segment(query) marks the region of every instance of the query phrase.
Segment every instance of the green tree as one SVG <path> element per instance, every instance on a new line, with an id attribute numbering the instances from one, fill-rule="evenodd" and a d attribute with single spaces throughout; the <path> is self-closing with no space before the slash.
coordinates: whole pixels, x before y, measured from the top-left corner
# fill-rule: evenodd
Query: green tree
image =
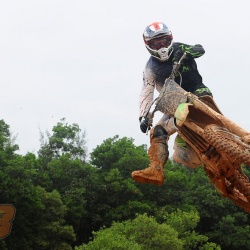
<path id="1" fill-rule="evenodd" d="M 67 208 L 62 202 L 60 194 L 55 190 L 51 192 L 46 192 L 44 189 L 40 188 L 40 192 L 41 196 L 42 206 L 39 211 L 36 212 L 36 217 L 34 217 L 36 226 L 33 231 L 34 236 L 40 235 L 34 239 L 36 239 L 33 245 L 33 249 L 53 249 L 58 250 L 65 249 L 63 250 L 72 249 L 71 245 L 75 240 L 75 236 L 74 231 L 72 226 L 66 225 L 64 217 L 66 213 Z"/>
<path id="2" fill-rule="evenodd" d="M 173 213 L 168 214 L 164 217 L 165 221 L 164 223 L 158 223 L 154 216 L 149 216 L 145 214 L 139 215 L 134 219 L 121 222 L 114 222 L 110 228 L 103 228 L 94 234 L 93 241 L 76 248 L 76 250 L 91 249 L 129 249 L 133 249 L 160 250 L 164 249 L 173 250 L 185 249 L 188 250 L 219 250 L 221 249 L 216 243 L 208 242 L 208 237 L 197 234 L 194 230 L 199 220 L 199 216 L 198 213 L 187 213 L 179 210 Z"/>
<path id="3" fill-rule="evenodd" d="M 173 209 L 171 210 L 176 210 L 177 208 L 181 208 L 187 204 L 189 204 L 184 202 L 184 198 L 189 187 L 189 174 L 188 169 L 180 166 L 176 164 L 170 159 L 169 159 L 165 166 L 165 183 L 161 186 L 150 185 L 140 184 L 136 184 L 140 190 L 143 194 L 143 199 L 148 200 L 155 203 L 157 207 L 164 207 L 167 205 Z"/>
<path id="4" fill-rule="evenodd" d="M 4 120 L 0 120 L 0 164 L 1 166 L 5 166 L 8 165 L 8 161 L 15 158 L 16 154 L 15 153 L 19 148 L 19 146 L 15 144 L 15 137 L 12 138 L 11 135 L 9 128 L 9 125 L 4 122 Z"/>
<path id="5" fill-rule="evenodd" d="M 250 228 L 249 224 L 248 215 L 241 212 L 240 212 L 229 215 L 223 216 L 208 234 L 211 240 L 218 242 L 220 242 L 222 249 L 226 249 L 235 250 L 239 249 L 244 250 L 249 250 L 250 248 Z"/>
<path id="6" fill-rule="evenodd" d="M 71 249 L 71 245 L 74 241 L 75 237 L 72 227 L 68 225 L 64 219 L 66 208 L 62 203 L 61 197 L 57 191 L 48 192 L 43 188 L 35 184 L 38 182 L 40 173 L 35 155 L 31 153 L 22 156 L 15 153 L 19 146 L 14 144 L 9 131 L 9 126 L 1 119 L 0 124 L 0 204 L 11 204 L 16 208 L 16 212 L 11 233 L 8 237 L 0 241 L 0 249 L 58 249 L 55 247 L 60 246 L 60 249 Z"/>
<path id="7" fill-rule="evenodd" d="M 100 203 L 106 208 L 105 214 L 102 215 L 104 226 L 110 226 L 113 221 L 120 221 L 135 217 L 136 213 L 143 213 L 145 212 L 150 213 L 155 208 L 153 203 L 147 201 L 143 198 L 143 194 L 138 186 L 131 177 L 131 172 L 136 169 L 138 169 L 138 166 L 146 167 L 149 163 L 147 155 L 146 147 L 145 145 L 139 146 L 135 146 L 131 138 L 124 137 L 120 139 L 119 136 L 115 136 L 106 140 L 100 145 L 95 148 L 91 154 L 91 159 L 90 163 L 95 166 L 96 166 L 102 179 L 103 187 L 105 187 L 103 195 L 100 199 Z"/>
<path id="8" fill-rule="evenodd" d="M 170 213 L 164 216 L 165 222 L 167 224 L 174 228 L 179 234 L 179 238 L 180 238 L 184 241 L 184 245 L 186 250 L 205 249 L 209 246 L 214 248 L 209 248 L 212 249 L 220 249 L 220 247 L 213 244 L 207 243 L 208 239 L 208 237 L 207 236 L 198 234 L 195 230 L 200 219 L 198 212 L 194 211 L 195 210 L 188 212 L 182 211 L 178 209 L 178 210 L 172 213 Z"/>
<path id="9" fill-rule="evenodd" d="M 102 174 L 103 178 L 103 183 L 105 188 L 106 194 L 105 205 L 110 208 L 106 212 L 103 218 L 105 219 L 104 222 L 106 226 L 110 226 L 113 221 L 121 221 L 126 220 L 135 217 L 137 212 L 148 212 L 152 210 L 152 207 L 148 203 L 138 200 L 143 195 L 137 188 L 131 177 L 126 179 L 122 177 L 122 175 L 118 169 L 111 169 L 111 170 Z"/>
<path id="10" fill-rule="evenodd" d="M 169 226 L 165 224 L 158 224 L 155 219 L 144 214 L 137 216 L 134 220 L 130 220 L 120 223 L 114 223 L 110 228 L 106 228 L 102 229 L 94 234 L 94 239 L 93 241 L 76 248 L 76 250 L 91 249 L 98 249 L 102 250 L 111 249 L 136 249 L 155 250 L 159 249 L 160 250 L 164 249 L 175 250 L 183 249 L 183 243 L 178 237 L 178 233 L 174 229 Z"/>
<path id="11" fill-rule="evenodd" d="M 133 142 L 134 140 L 131 138 L 124 137 L 120 139 L 118 135 L 117 135 L 112 138 L 107 139 L 100 145 L 96 147 L 90 155 L 90 163 L 98 168 L 102 171 L 107 171 L 113 168 L 118 168 L 122 175 L 126 178 L 130 177 L 130 173 L 134 170 L 139 166 L 143 167 L 148 165 L 148 160 L 146 146 L 147 145 L 135 146 Z"/>
<path id="12" fill-rule="evenodd" d="M 41 148 L 38 153 L 39 153 L 39 157 L 45 160 L 45 162 L 49 162 L 52 158 L 57 158 L 66 153 L 70 153 L 72 159 L 79 159 L 84 162 L 86 158 L 87 150 L 85 146 L 86 143 L 85 138 L 86 135 L 85 132 L 86 131 L 82 132 L 78 124 L 74 124 L 70 125 L 66 121 L 64 117 L 57 125 L 52 128 L 52 136 L 47 130 L 45 134 L 44 133 L 40 133 Z"/>
<path id="13" fill-rule="evenodd" d="M 62 194 L 64 194 L 68 189 L 72 182 L 79 181 L 82 172 L 84 167 L 84 164 L 82 164 L 81 160 L 77 159 L 72 159 L 70 153 L 67 153 L 57 158 L 51 159 L 47 164 L 46 171 L 47 173 L 50 177 L 50 186 L 45 187 L 50 190 L 56 189 Z"/>
<path id="14" fill-rule="evenodd" d="M 92 231 L 97 230 L 103 225 L 105 215 L 110 208 L 106 206 L 107 193 L 102 181 L 101 175 L 97 169 L 90 165 L 86 163 L 80 167 L 78 172 L 75 171 L 76 175 L 71 175 L 71 180 L 65 188 L 62 187 L 62 198 L 65 204 L 68 208 L 66 216 L 67 221 L 73 226 L 76 233 L 76 244 L 80 244 L 89 240 L 89 238 L 92 234 Z"/>
<path id="15" fill-rule="evenodd" d="M 11 161 L 7 167 L 1 169 L 0 177 L 2 192 L 1 204 L 12 204 L 16 209 L 16 213 L 11 234 L 4 240 L 4 244 L 8 247 L 7 249 L 56 249 L 55 246 L 64 246 L 60 249 L 71 249 L 71 245 L 75 239 L 73 228 L 65 223 L 64 217 L 66 212 L 66 208 L 62 203 L 61 197 L 57 191 L 47 192 L 42 187 L 34 185 L 33 180 L 37 174 L 36 170 L 32 165 L 32 161 L 30 155 L 26 156 L 18 156 L 16 159 Z"/>
<path id="16" fill-rule="evenodd" d="M 57 190 L 61 195 L 63 203 L 68 208 L 65 215 L 65 218 L 70 225 L 72 225 L 76 234 L 76 244 L 82 243 L 82 240 L 87 241 L 91 235 L 92 231 L 100 228 L 103 222 L 103 219 L 106 213 L 105 210 L 107 209 L 105 196 L 107 195 L 98 169 L 86 163 L 84 163 L 79 159 L 72 159 L 72 158 L 70 153 L 66 153 L 61 156 L 50 160 L 43 172 L 46 172 L 46 176 L 49 176 L 49 181 L 46 181 L 44 188 L 48 191 Z"/>

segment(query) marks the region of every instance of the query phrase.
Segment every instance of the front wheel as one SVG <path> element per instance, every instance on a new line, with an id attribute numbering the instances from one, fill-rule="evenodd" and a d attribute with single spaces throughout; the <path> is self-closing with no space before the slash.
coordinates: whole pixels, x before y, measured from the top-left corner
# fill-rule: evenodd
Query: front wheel
<path id="1" fill-rule="evenodd" d="M 247 144 L 241 141 L 240 137 L 237 136 L 226 129 L 213 124 L 211 125 L 206 126 L 204 130 L 207 142 L 215 147 L 218 153 L 234 162 L 236 161 L 240 163 L 244 163 L 248 165 L 250 165 L 250 145 Z"/>

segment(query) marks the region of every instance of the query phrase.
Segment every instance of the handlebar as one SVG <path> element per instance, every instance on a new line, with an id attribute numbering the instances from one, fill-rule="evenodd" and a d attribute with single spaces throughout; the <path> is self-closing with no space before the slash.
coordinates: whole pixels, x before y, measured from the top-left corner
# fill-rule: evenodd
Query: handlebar
<path id="1" fill-rule="evenodd" d="M 182 62 L 185 58 L 186 56 L 186 52 L 184 52 L 182 56 L 178 62 L 174 64 L 172 71 L 169 77 L 169 78 L 166 79 L 165 82 L 169 79 L 174 79 L 175 75 L 177 72 Z"/>

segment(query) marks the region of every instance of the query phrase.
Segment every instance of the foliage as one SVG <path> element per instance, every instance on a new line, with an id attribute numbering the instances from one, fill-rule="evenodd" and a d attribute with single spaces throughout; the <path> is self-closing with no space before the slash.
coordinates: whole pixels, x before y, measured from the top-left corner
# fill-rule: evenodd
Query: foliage
<path id="1" fill-rule="evenodd" d="M 165 218 L 167 222 L 163 223 L 158 223 L 154 217 L 145 214 L 139 215 L 133 220 L 129 220 L 119 223 L 113 223 L 110 228 L 104 228 L 95 233 L 93 241 L 76 248 L 76 250 L 89 249 L 133 249 L 137 249 L 156 250 L 167 249 L 171 250 L 188 249 L 192 250 L 197 249 L 220 249 L 220 247 L 213 243 L 207 243 L 208 237 L 196 234 L 193 230 L 198 221 L 199 217 L 197 213 L 186 213 L 179 210 L 177 213 L 168 214 Z"/>
<path id="2" fill-rule="evenodd" d="M 39 156 L 42 158 L 47 158 L 47 160 L 51 160 L 51 159 L 59 157 L 66 153 L 70 153 L 72 159 L 80 159 L 83 161 L 85 161 L 87 150 L 85 146 L 86 143 L 85 138 L 85 131 L 81 132 L 78 124 L 74 124 L 70 125 L 66 121 L 64 117 L 57 125 L 52 128 L 52 136 L 47 130 L 46 135 L 44 133 L 40 133 L 41 148 L 39 151 Z"/>
<path id="3" fill-rule="evenodd" d="M 66 225 L 64 217 L 66 212 L 66 207 L 62 202 L 60 194 L 55 189 L 51 192 L 46 192 L 44 188 L 34 185 L 33 178 L 37 173 L 30 163 L 31 163 L 29 154 L 27 157 L 22 157 L 18 156 L 15 160 L 9 161 L 9 165 L 5 167 L 1 165 L 1 186 L 2 190 L 1 204 L 13 204 L 16 209 L 16 214 L 13 227 L 12 232 L 6 239 L 4 244 L 8 245 L 9 249 L 33 249 L 37 248 L 42 249 L 57 249 L 57 247 L 63 246 L 63 249 L 70 249 L 75 239 L 75 235 L 72 226 Z"/>
<path id="4" fill-rule="evenodd" d="M 188 212 L 182 211 L 178 209 L 178 210 L 165 216 L 164 216 L 166 223 L 176 230 L 179 234 L 179 238 L 183 239 L 184 243 L 185 249 L 189 249 L 191 250 L 204 248 L 208 239 L 208 237 L 204 235 L 199 235 L 196 231 L 195 233 L 195 229 L 200 219 L 200 217 L 197 211 L 192 211 Z M 217 247 L 213 249 L 220 249 L 220 248 L 216 246 Z"/>
<path id="5" fill-rule="evenodd" d="M 43 138 L 41 146 L 37 156 L 31 152 L 23 156 L 16 153 L 18 149 L 9 131 L 9 127 L 4 121 L 0 119 L 0 204 L 13 204 L 17 212 L 14 220 L 11 234 L 0 242 L 0 249 L 6 250 L 11 249 L 71 249 L 75 248 L 86 249 L 115 249 L 190 249 L 194 250 L 227 249 L 250 249 L 249 242 L 249 232 L 250 216 L 218 193 L 210 182 L 203 169 L 190 169 L 174 163 L 170 158 L 165 167 L 166 180 L 163 186 L 146 185 L 134 182 L 130 175 L 133 170 L 147 167 L 149 162 L 145 145 L 135 146 L 132 138 L 115 136 L 105 140 L 90 153 L 90 161 L 86 163 L 85 131 L 83 134 L 77 124 L 69 125 L 63 118 L 52 130 L 52 136 L 48 132 Z M 246 166 L 244 171 L 249 174 L 249 170 Z"/>
<path id="6" fill-rule="evenodd" d="M 245 250 L 250 249 L 250 227 L 248 223 L 249 220 L 247 215 L 239 212 L 232 215 L 227 215 L 222 217 L 219 221 L 214 227 L 212 231 L 208 233 L 209 237 L 214 240 L 216 241 L 220 241 L 221 246 L 225 249 L 237 250 L 238 249 Z M 227 235 L 227 237 L 223 236 Z"/>
<path id="7" fill-rule="evenodd" d="M 131 171 L 132 171 L 137 167 L 143 165 L 147 165 L 148 163 L 146 145 L 138 146 L 133 145 L 133 139 L 124 137 L 120 139 L 118 135 L 117 135 L 112 138 L 106 139 L 100 146 L 99 144 L 90 155 L 90 163 L 103 171 L 107 171 L 112 168 L 118 168 L 126 177 L 130 176 Z"/>
<path id="8" fill-rule="evenodd" d="M 133 249 L 131 247 L 127 248 L 132 242 L 132 247 L 135 247 L 134 249 L 144 249 L 146 250 L 153 249 L 157 250 L 166 249 L 173 250 L 182 249 L 182 241 L 178 239 L 178 233 L 173 229 L 169 226 L 165 224 L 158 224 L 155 219 L 144 214 L 138 216 L 132 221 L 126 221 L 122 223 L 115 223 L 109 228 L 101 230 L 94 235 L 94 241 L 88 244 L 78 248 L 76 248 L 77 250 L 86 249 L 86 250 L 91 249 Z"/>

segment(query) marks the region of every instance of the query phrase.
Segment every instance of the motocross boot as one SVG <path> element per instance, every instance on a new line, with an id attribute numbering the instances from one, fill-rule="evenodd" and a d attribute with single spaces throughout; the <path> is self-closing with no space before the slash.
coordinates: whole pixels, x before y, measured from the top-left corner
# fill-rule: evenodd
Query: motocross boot
<path id="1" fill-rule="evenodd" d="M 199 167 L 203 165 L 195 151 L 191 148 L 191 146 L 178 135 L 177 135 L 175 139 L 174 145 L 174 149 L 173 160 L 177 163 L 179 163 L 191 168 L 195 168 Z"/>
<path id="2" fill-rule="evenodd" d="M 148 155 L 150 162 L 150 163 L 149 167 L 142 170 L 133 171 L 131 175 L 134 180 L 141 183 L 148 183 L 158 185 L 162 185 L 164 182 L 164 166 L 168 159 L 169 154 L 168 149 L 167 142 L 169 138 L 167 131 L 160 125 L 156 125 L 155 127 L 151 129 L 150 134 L 150 146 L 148 151 Z"/>

